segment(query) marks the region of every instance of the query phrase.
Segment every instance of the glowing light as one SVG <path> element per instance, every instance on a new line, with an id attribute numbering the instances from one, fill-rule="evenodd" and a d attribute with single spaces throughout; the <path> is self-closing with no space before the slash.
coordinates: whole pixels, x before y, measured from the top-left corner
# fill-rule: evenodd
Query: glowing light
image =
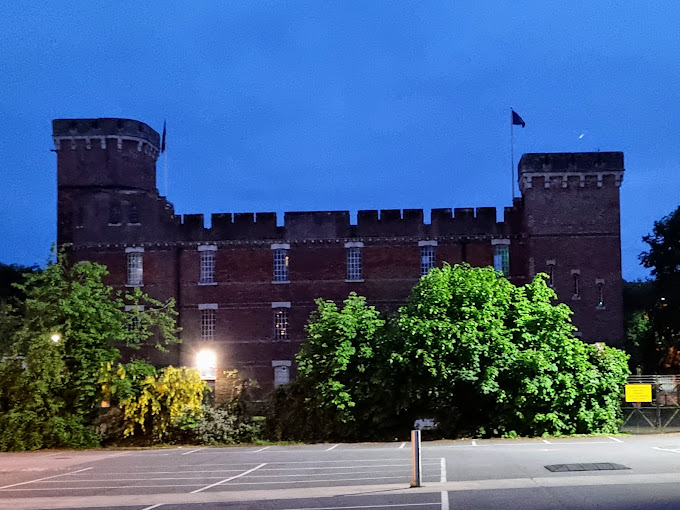
<path id="1" fill-rule="evenodd" d="M 61 338 L 60 334 L 56 333 L 53 333 L 50 338 L 54 343 L 60 342 Z"/>
<path id="2" fill-rule="evenodd" d="M 216 376 L 216 368 L 217 360 L 215 352 L 210 350 L 201 350 L 196 357 L 196 365 L 200 373 L 202 380 L 215 380 Z"/>

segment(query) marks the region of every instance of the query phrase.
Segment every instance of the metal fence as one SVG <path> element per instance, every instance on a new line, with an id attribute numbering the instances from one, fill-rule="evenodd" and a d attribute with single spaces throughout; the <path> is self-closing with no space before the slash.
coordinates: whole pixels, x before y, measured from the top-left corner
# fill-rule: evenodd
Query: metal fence
<path id="1" fill-rule="evenodd" d="M 624 402 L 622 406 L 624 422 L 620 429 L 623 432 L 643 434 L 647 433 L 670 432 L 680 432 L 680 375 L 641 375 L 637 376 L 629 376 L 628 384 L 650 384 L 652 389 L 652 401 L 638 403 Z"/>

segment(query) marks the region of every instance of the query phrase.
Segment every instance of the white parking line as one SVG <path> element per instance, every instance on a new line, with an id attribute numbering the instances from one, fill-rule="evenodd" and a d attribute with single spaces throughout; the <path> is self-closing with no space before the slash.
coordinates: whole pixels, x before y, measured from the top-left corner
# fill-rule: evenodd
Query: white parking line
<path id="1" fill-rule="evenodd" d="M 542 439 L 543 442 L 547 444 L 551 444 L 548 440 L 544 439 Z"/>
<path id="2" fill-rule="evenodd" d="M 29 481 L 17 483 L 0 487 L 0 490 L 6 489 L 17 486 L 29 484 L 58 477 L 65 476 L 93 469 L 93 467 L 84 468 L 76 471 L 45 477 Z"/>
<path id="3" fill-rule="evenodd" d="M 606 436 L 610 439 L 615 442 L 622 443 L 624 442 L 622 440 L 611 436 Z"/>
<path id="4" fill-rule="evenodd" d="M 222 484 L 241 477 L 246 475 L 250 473 L 267 465 L 267 463 L 263 463 L 251 469 L 239 474 L 225 479 L 219 482 L 209 485 L 197 490 L 191 491 L 191 493 L 197 493 Z"/>
<path id="5" fill-rule="evenodd" d="M 187 455 L 201 450 L 204 448 L 197 448 L 199 449 L 190 450 L 192 451 L 182 453 L 181 455 Z"/>
<path id="6" fill-rule="evenodd" d="M 444 484 L 447 480 L 446 469 L 446 460 L 442 457 L 440 460 L 440 482 Z M 441 510 L 449 510 L 449 499 L 447 491 L 441 491 Z"/>
<path id="7" fill-rule="evenodd" d="M 399 504 L 390 504 L 372 505 L 352 506 L 330 507 L 313 507 L 295 508 L 283 509 L 286 510 L 351 510 L 372 509 L 376 508 L 380 509 L 384 508 L 401 507 L 409 507 L 432 506 L 435 504 L 431 503 L 401 503 Z"/>
<path id="8" fill-rule="evenodd" d="M 402 442 L 400 446 L 399 445 L 398 449 L 402 449 L 406 446 L 406 442 Z"/>
<path id="9" fill-rule="evenodd" d="M 472 442 L 472 446 L 477 446 L 477 441 L 473 439 Z"/>
<path id="10" fill-rule="evenodd" d="M 269 449 L 267 448 L 271 448 L 271 444 L 270 446 L 267 446 L 254 451 L 251 453 L 256 453 Z"/>
<path id="11" fill-rule="evenodd" d="M 340 445 L 338 444 L 336 444 L 330 447 L 331 448 L 326 449 L 326 451 L 330 451 L 334 449 Z"/>
<path id="12" fill-rule="evenodd" d="M 155 505 L 154 505 L 147 507 L 141 510 L 151 510 L 159 507 L 163 505 L 161 504 L 157 504 Z"/>
<path id="13" fill-rule="evenodd" d="M 666 451 L 674 453 L 680 453 L 680 448 L 678 449 L 672 449 L 657 447 L 652 447 L 652 449 L 663 451 Z"/>

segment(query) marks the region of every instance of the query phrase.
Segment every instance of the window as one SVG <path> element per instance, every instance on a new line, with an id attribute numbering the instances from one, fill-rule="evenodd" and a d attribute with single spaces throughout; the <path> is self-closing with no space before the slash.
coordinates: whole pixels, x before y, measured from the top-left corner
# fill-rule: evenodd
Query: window
<path id="1" fill-rule="evenodd" d="M 571 273 L 572 273 L 573 293 L 572 299 L 580 299 L 580 270 L 572 270 Z"/>
<path id="2" fill-rule="evenodd" d="M 438 243 L 435 241 L 419 241 L 421 261 L 420 265 L 421 269 L 421 275 L 426 275 L 431 268 L 435 267 L 435 247 Z"/>
<path id="3" fill-rule="evenodd" d="M 274 276 L 273 282 L 289 282 L 289 245 L 272 245 L 273 252 Z"/>
<path id="4" fill-rule="evenodd" d="M 604 296 L 603 292 L 604 280 L 602 279 L 596 279 L 597 293 L 598 302 L 597 307 L 600 308 L 604 308 Z"/>
<path id="5" fill-rule="evenodd" d="M 143 248 L 126 248 L 127 260 L 127 286 L 143 286 Z"/>
<path id="6" fill-rule="evenodd" d="M 493 258 L 494 264 L 494 270 L 502 272 L 504 276 L 509 276 L 509 240 L 504 240 L 491 240 L 494 248 L 494 254 Z"/>
<path id="7" fill-rule="evenodd" d="M 199 304 L 199 309 L 201 313 L 201 341 L 213 341 L 215 332 L 216 314 L 217 304 Z"/>
<path id="8" fill-rule="evenodd" d="M 288 384 L 290 381 L 290 371 L 291 361 L 287 360 L 272 360 L 272 366 L 274 369 L 274 386 L 275 388 L 284 384 Z"/>
<path id="9" fill-rule="evenodd" d="M 347 260 L 347 281 L 362 281 L 363 276 L 362 273 L 362 259 L 361 248 L 363 248 L 363 243 L 359 242 L 349 242 L 345 244 Z"/>
<path id="10" fill-rule="evenodd" d="M 215 283 L 214 279 L 215 275 L 215 256 L 216 246 L 212 245 L 203 245 L 198 247 L 200 255 L 200 267 L 199 284 L 211 284 Z"/>
<path id="11" fill-rule="evenodd" d="M 553 287 L 554 287 L 554 276 L 555 260 L 550 260 L 546 261 L 546 268 L 547 266 L 546 272 L 548 276 L 548 286 Z"/>
<path id="12" fill-rule="evenodd" d="M 129 313 L 128 321 L 127 326 L 128 331 L 137 331 L 139 328 L 139 317 L 140 313 L 144 311 L 144 305 L 125 305 L 125 311 Z"/>
<path id="13" fill-rule="evenodd" d="M 275 310 L 274 317 L 274 324 L 275 340 L 279 341 L 283 340 L 287 340 L 289 337 L 288 325 L 289 327 L 288 318 L 288 310 L 284 308 L 280 308 Z"/>
<path id="14" fill-rule="evenodd" d="M 109 209 L 109 224 L 114 225 L 120 225 L 121 221 L 121 210 L 120 206 L 116 204 L 112 204 Z"/>
<path id="15" fill-rule="evenodd" d="M 128 223 L 131 224 L 139 224 L 140 220 L 139 219 L 139 215 L 137 206 L 133 204 L 129 204 L 128 215 Z"/>

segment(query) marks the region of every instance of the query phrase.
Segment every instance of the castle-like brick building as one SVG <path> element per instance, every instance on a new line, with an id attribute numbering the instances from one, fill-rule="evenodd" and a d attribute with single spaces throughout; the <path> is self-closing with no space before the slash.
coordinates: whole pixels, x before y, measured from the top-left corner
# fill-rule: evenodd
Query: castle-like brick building
<path id="1" fill-rule="evenodd" d="M 101 118 L 53 120 L 53 135 L 57 156 L 58 194 L 58 245 L 69 244 L 76 259 L 97 261 L 109 267 L 109 283 L 119 289 L 138 286 L 156 299 L 176 298 L 182 343 L 165 355 L 149 349 L 147 353 L 155 363 L 195 365 L 202 351 L 216 354 L 203 376 L 216 380 L 218 397 L 226 370 L 238 369 L 240 374 L 258 380 L 264 392 L 288 380 L 315 297 L 342 301 L 353 290 L 380 309 L 391 310 L 402 304 L 419 277 L 434 266 L 467 262 L 474 266 L 494 265 L 516 284 L 524 284 L 539 272 L 546 272 L 561 301 L 571 306 L 579 335 L 587 342 L 603 341 L 615 346 L 622 343 L 622 293 L 619 190 L 624 172 L 622 152 L 524 154 L 517 166 L 521 196 L 505 209 L 499 222 L 495 208 L 432 209 L 430 223 L 425 223 L 423 210 L 360 210 L 353 225 L 348 211 L 286 212 L 280 227 L 275 213 L 213 213 L 210 228 L 205 228 L 203 214 L 176 215 L 172 204 L 157 191 L 156 162 L 160 149 L 160 135 L 146 124 L 129 119 Z"/>

